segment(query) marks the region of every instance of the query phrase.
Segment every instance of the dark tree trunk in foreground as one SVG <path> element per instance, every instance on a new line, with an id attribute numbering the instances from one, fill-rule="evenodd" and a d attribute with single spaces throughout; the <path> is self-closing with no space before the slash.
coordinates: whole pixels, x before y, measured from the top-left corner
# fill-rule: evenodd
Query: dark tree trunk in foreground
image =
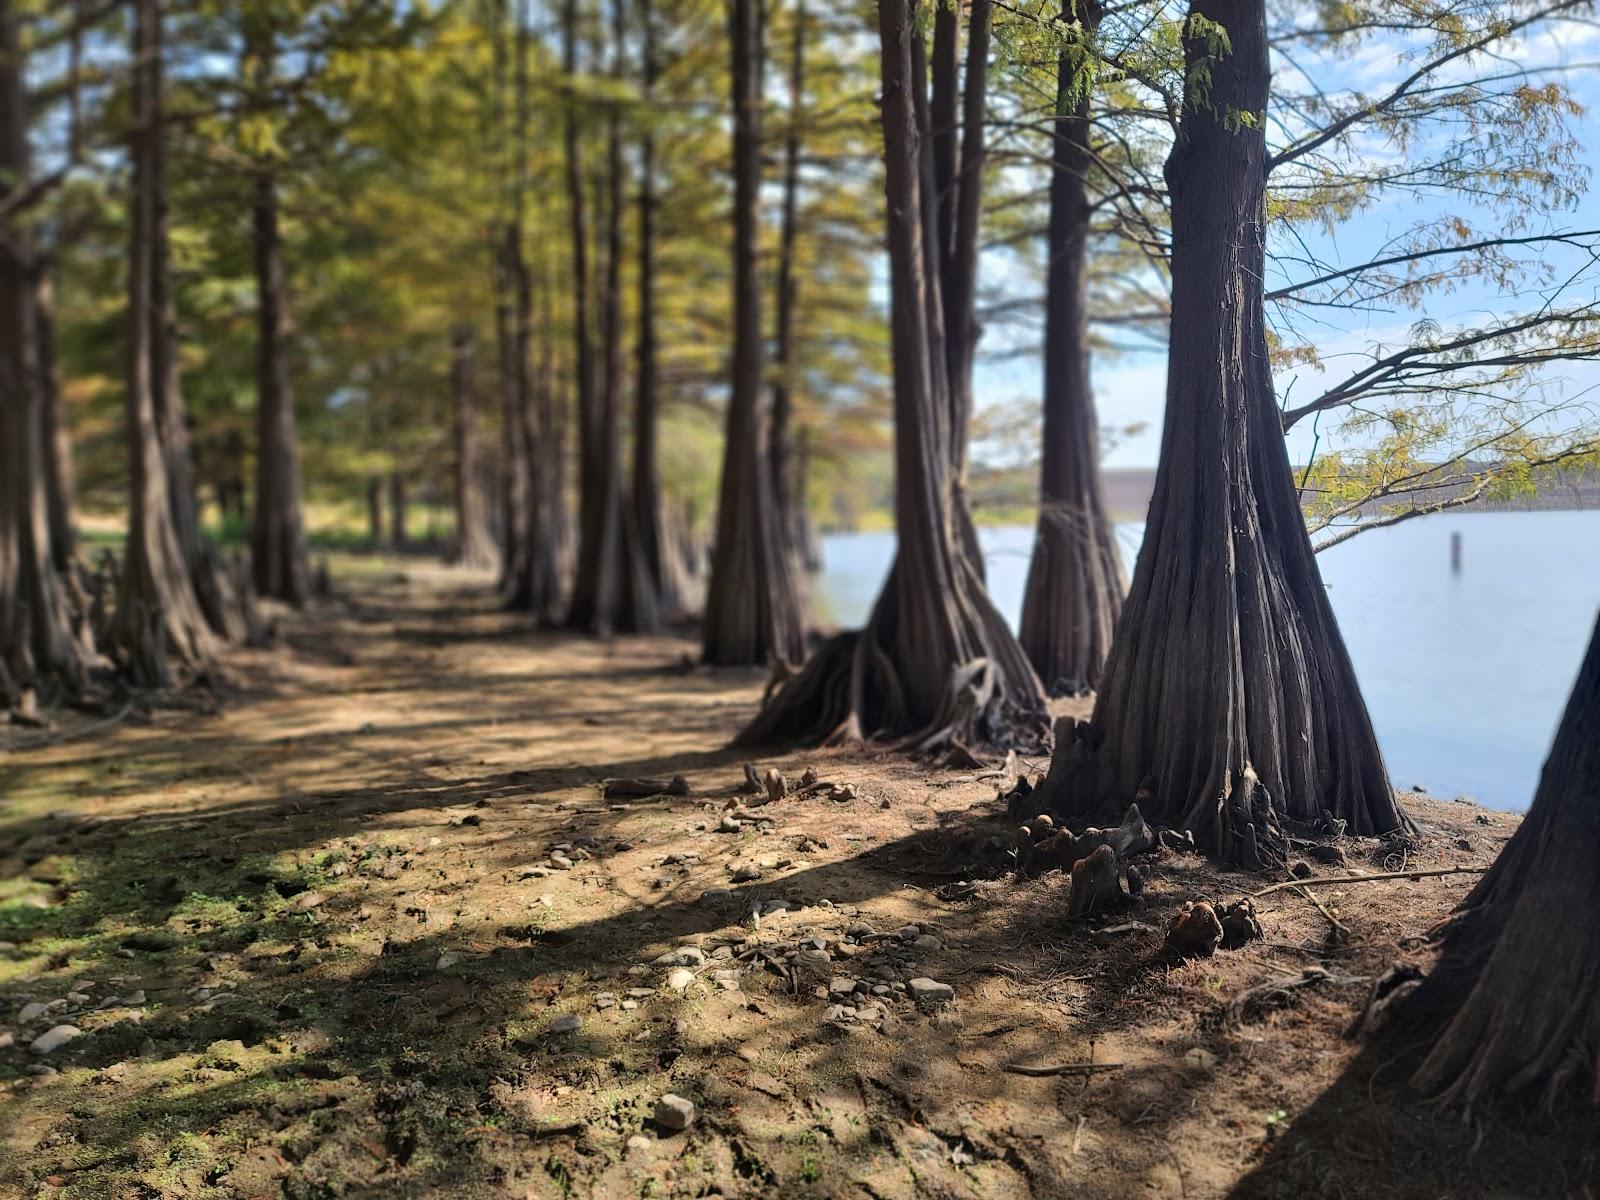
<path id="1" fill-rule="evenodd" d="M 488 515 L 482 483 L 472 353 L 472 332 L 469 326 L 459 326 L 452 333 L 452 361 L 451 372 L 455 444 L 454 501 L 456 524 L 455 561 L 461 565 L 481 569 L 492 567 L 497 559 L 488 524 Z"/>
<path id="2" fill-rule="evenodd" d="M 579 433 L 579 544 L 572 599 L 566 620 L 569 627 L 592 634 L 610 633 L 615 617 L 618 588 L 617 569 L 621 528 L 619 413 L 607 401 L 615 395 L 609 385 L 603 394 L 598 385 L 591 325 L 591 288 L 581 136 L 576 103 L 569 100 L 564 117 L 565 162 L 571 242 Z M 566 0 L 563 15 L 564 67 L 570 78 L 577 73 L 577 0 Z"/>
<path id="3" fill-rule="evenodd" d="M 1037 534 L 1023 601 L 1020 641 L 1051 694 L 1079 694 L 1095 688 L 1110 646 L 1125 587 L 1123 570 L 1105 496 L 1098 455 L 1098 424 L 1090 383 L 1086 291 L 1087 245 L 1092 210 L 1087 182 L 1095 160 L 1090 145 L 1089 92 L 1081 87 L 1074 96 L 1073 55 L 1064 48 L 1058 59 L 1057 117 L 1054 126 L 1048 246 L 1041 490 Z M 1082 14 L 1082 37 L 1092 39 L 1100 10 L 1091 3 Z"/>
<path id="4" fill-rule="evenodd" d="M 40 360 L 38 264 L 31 234 L 20 220 L 11 219 L 0 242 L 0 704 L 13 704 L 27 688 L 73 695 L 82 690 L 93 653 L 77 629 L 66 576 L 57 569 L 52 543 L 48 495 L 45 399 Z M 11 0 L 0 0 L 0 204 L 30 182 L 30 161 L 24 63 L 19 34 L 19 16 Z"/>
<path id="5" fill-rule="evenodd" d="M 928 160 L 929 108 L 921 92 L 923 57 L 916 0 L 882 0 L 879 5 L 893 331 L 897 558 L 864 630 L 835 636 L 774 695 L 739 740 L 749 745 L 778 740 L 859 740 L 864 737 L 898 737 L 907 748 L 932 749 L 958 742 L 1040 746 L 1048 733 L 1048 711 L 1043 689 L 984 587 L 960 532 L 956 442 L 943 321 L 944 303 L 936 256 L 928 243 L 938 229 L 936 209 L 923 187 L 932 174 Z M 979 1 L 973 19 L 983 18 L 987 6 Z"/>
<path id="6" fill-rule="evenodd" d="M 763 23 L 760 0 L 733 0 L 730 9 L 733 96 L 734 232 L 734 338 L 732 387 L 729 399 L 714 552 L 703 621 L 703 658 L 711 665 L 755 665 L 773 661 L 797 663 L 803 655 L 801 617 L 791 558 L 774 504 L 762 422 L 763 365 L 762 284 L 759 253 Z"/>
<path id="7" fill-rule="evenodd" d="M 38 367 L 41 392 L 44 454 L 43 464 L 52 559 L 59 572 L 71 571 L 77 543 L 74 514 L 75 474 L 73 465 L 71 434 L 62 405 L 58 374 L 53 305 L 53 289 L 47 272 L 40 270 L 36 272 L 35 313 L 37 327 Z"/>
<path id="8" fill-rule="evenodd" d="M 798 203 L 805 68 L 805 0 L 796 0 L 788 85 L 790 101 L 785 138 L 779 256 L 777 270 L 776 360 L 773 373 L 771 421 L 768 450 L 769 468 L 778 523 L 786 542 L 787 552 L 803 566 L 795 539 L 798 518 L 794 508 L 805 503 L 805 496 L 796 488 L 793 440 L 793 401 L 797 367 L 795 349 L 795 314 L 796 296 L 795 257 L 798 228 Z"/>
<path id="9" fill-rule="evenodd" d="M 1147 778 L 1153 795 L 1146 818 L 1193 832 L 1198 842 L 1224 861 L 1254 867 L 1281 858 L 1285 828 L 1337 829 L 1368 836 L 1407 825 L 1389 785 L 1370 721 L 1324 590 L 1303 521 L 1274 399 L 1264 323 L 1265 144 L 1260 120 L 1238 123 L 1235 113 L 1264 114 L 1269 76 L 1263 0 L 1196 0 L 1190 12 L 1227 29 L 1233 52 L 1209 60 L 1204 37 L 1185 39 L 1190 79 L 1210 75 L 1206 100 L 1186 99 L 1179 136 L 1165 169 L 1172 198 L 1172 307 L 1166 423 L 1145 538 L 1090 724 L 1060 724 L 1050 774 L 1036 799 L 1069 824 L 1120 814 Z"/>
<path id="10" fill-rule="evenodd" d="M 626 535 L 635 542 L 646 580 L 653 591 L 659 618 L 670 618 L 681 614 L 685 608 L 687 583 L 679 556 L 667 548 L 664 503 L 659 470 L 659 438 L 660 404 L 657 367 L 656 290 L 656 160 L 654 132 L 647 119 L 641 139 L 640 156 L 638 297 L 639 313 L 633 453 Z M 642 102 L 647 114 L 651 108 L 658 69 L 652 0 L 641 0 Z"/>
<path id="11" fill-rule="evenodd" d="M 171 683 L 167 655 L 193 668 L 202 665 L 215 654 L 211 631 L 199 606 L 187 558 L 177 530 L 168 458 L 162 436 L 154 345 L 160 325 L 155 303 L 159 209 L 158 145 L 163 134 L 157 120 L 159 32 L 157 0 L 139 0 L 135 10 L 133 42 L 132 182 L 126 355 L 125 433 L 130 465 L 129 521 L 115 615 L 109 633 L 110 648 L 129 677 L 145 687 Z"/>
<path id="12" fill-rule="evenodd" d="M 1419 1016 L 1440 1030 L 1412 1085 L 1451 1104 L 1473 1105 L 1497 1094 L 1537 1097 L 1545 1111 L 1566 1110 L 1569 1100 L 1600 1105 L 1600 923 L 1594 916 L 1600 909 L 1600 628 L 1597 624 L 1527 816 L 1445 931 L 1440 959 L 1431 976 L 1409 1000 L 1410 1016 Z"/>

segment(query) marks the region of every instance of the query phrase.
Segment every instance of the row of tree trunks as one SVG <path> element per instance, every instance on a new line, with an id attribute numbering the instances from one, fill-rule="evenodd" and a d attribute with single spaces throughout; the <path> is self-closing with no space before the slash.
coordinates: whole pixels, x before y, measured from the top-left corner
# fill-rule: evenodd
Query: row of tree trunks
<path id="1" fill-rule="evenodd" d="M 1266 110 L 1269 72 L 1264 0 L 1193 0 L 1191 16 L 1227 30 L 1232 52 L 1216 55 L 1202 29 L 1185 37 L 1186 79 L 1208 83 L 1205 100 L 1189 94 L 1165 172 L 1172 199 L 1172 307 L 1165 429 L 1145 538 L 1113 642 L 1091 723 L 1059 727 L 1052 767 L 1037 801 L 1072 826 L 1119 815 L 1143 785 L 1152 793 L 1145 817 L 1190 832 L 1224 861 L 1255 867 L 1280 859 L 1291 826 L 1372 835 L 1404 827 L 1350 663 L 1329 606 L 1300 509 L 1274 398 L 1263 302 L 1266 158 L 1263 122 L 1235 119 Z"/>
<path id="2" fill-rule="evenodd" d="M 761 0 L 731 0 L 734 203 L 734 335 L 732 387 L 728 405 L 715 543 L 703 624 L 703 659 L 712 666 L 799 662 L 803 654 L 800 604 L 787 537 L 774 504 L 761 400 L 764 388 L 760 227 L 762 65 L 764 32 Z"/>
<path id="3" fill-rule="evenodd" d="M 963 515 L 958 479 L 965 431 L 957 428 L 946 339 L 946 301 L 939 245 L 940 207 L 931 191 L 942 128 L 933 116 L 926 89 L 927 68 L 917 0 L 882 0 L 879 4 L 893 337 L 897 557 L 864 630 L 834 637 L 776 692 L 738 739 L 742 743 L 893 738 L 909 749 L 931 750 L 957 742 L 1040 747 L 1048 735 L 1047 698 L 1020 646 L 986 593 Z M 975 170 L 963 177 L 959 203 L 977 205 L 982 176 Z M 982 85 L 970 75 L 987 70 L 985 54 L 970 55 L 968 90 Z M 940 8 L 934 19 L 937 52 L 945 56 L 950 32 L 940 39 Z M 971 20 L 986 23 L 990 6 L 977 0 Z M 963 245 L 975 255 L 976 239 Z M 962 228 L 958 213 L 950 227 Z"/>
<path id="4" fill-rule="evenodd" d="M 1041 489 L 1037 533 L 1025 589 L 1019 638 L 1039 676 L 1053 695 L 1073 695 L 1093 690 L 1101 676 L 1126 584 L 1098 461 L 1099 429 L 1091 387 L 1086 285 L 1088 245 L 1092 212 L 1089 185 L 1096 157 L 1091 147 L 1090 91 L 1074 79 L 1075 46 L 1063 46 L 1058 58 L 1058 91 L 1053 130 L 1048 233 Z M 1077 16 L 1082 43 L 1092 43 L 1101 16 L 1100 6 L 1091 3 L 1062 10 L 1064 21 Z"/>
<path id="5" fill-rule="evenodd" d="M 155 348 L 166 326 L 156 304 L 160 210 L 160 36 L 158 0 L 138 0 L 134 11 L 132 113 L 132 190 L 126 334 L 125 413 L 130 472 L 129 520 L 115 613 L 108 634 L 108 647 L 128 676 L 143 687 L 170 685 L 169 656 L 193 670 L 206 665 L 216 653 L 211 629 L 201 610 L 175 513 L 193 500 L 186 432 L 173 434 L 181 443 L 177 454 L 164 441 L 163 416 L 176 425 L 183 421 L 169 351 L 158 360 Z M 177 485 L 190 488 L 190 496 L 174 496 L 173 466 L 183 473 Z M 195 557 L 198 561 L 198 528 L 194 528 Z M 169 394 L 158 402 L 158 385 Z"/>

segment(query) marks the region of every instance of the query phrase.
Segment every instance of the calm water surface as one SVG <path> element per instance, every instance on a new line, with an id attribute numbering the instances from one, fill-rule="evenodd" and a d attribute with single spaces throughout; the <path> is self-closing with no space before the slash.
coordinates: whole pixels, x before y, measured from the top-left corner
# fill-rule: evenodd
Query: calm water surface
<path id="1" fill-rule="evenodd" d="M 1439 797 L 1466 795 L 1504 810 L 1526 808 L 1600 605 L 1600 512 L 1442 514 L 1363 534 L 1318 558 L 1396 786 L 1424 786 Z M 856 625 L 865 620 L 895 548 L 892 533 L 829 535 L 824 540 L 824 570 L 813 582 L 812 602 L 823 624 Z M 981 530 L 992 594 L 1014 627 L 1018 619 L 1033 533 L 1031 527 L 1000 527 Z M 1129 524 L 1118 529 L 1130 571 L 1143 527 Z M 1463 535 L 1463 567 L 1458 574 L 1449 569 L 1451 532 Z"/>

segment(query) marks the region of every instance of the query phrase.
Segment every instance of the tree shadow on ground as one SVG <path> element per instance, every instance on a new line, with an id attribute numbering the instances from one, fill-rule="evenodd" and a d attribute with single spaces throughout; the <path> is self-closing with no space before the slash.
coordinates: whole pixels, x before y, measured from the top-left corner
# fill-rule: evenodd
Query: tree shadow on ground
<path id="1" fill-rule="evenodd" d="M 1468 1113 L 1432 1105 L 1408 1087 L 1406 1081 L 1422 1056 L 1416 1039 L 1390 1033 L 1368 1044 L 1307 1111 L 1300 1113 L 1259 1164 L 1229 1194 L 1231 1200 L 1421 1200 L 1440 1196 L 1458 1200 L 1590 1200 L 1600 1194 L 1600 1151 L 1593 1112 L 1581 1095 L 1573 1094 L 1571 1105 L 1550 1116 L 1538 1117 L 1506 1105 Z"/>

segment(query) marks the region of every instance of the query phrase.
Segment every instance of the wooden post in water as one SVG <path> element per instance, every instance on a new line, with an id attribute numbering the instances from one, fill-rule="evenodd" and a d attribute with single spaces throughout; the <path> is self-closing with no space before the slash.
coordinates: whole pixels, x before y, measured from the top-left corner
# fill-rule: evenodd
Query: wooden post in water
<path id="1" fill-rule="evenodd" d="M 1462 566 L 1462 534 L 1458 531 L 1452 531 L 1450 541 L 1450 564 L 1453 573 L 1460 573 Z"/>

